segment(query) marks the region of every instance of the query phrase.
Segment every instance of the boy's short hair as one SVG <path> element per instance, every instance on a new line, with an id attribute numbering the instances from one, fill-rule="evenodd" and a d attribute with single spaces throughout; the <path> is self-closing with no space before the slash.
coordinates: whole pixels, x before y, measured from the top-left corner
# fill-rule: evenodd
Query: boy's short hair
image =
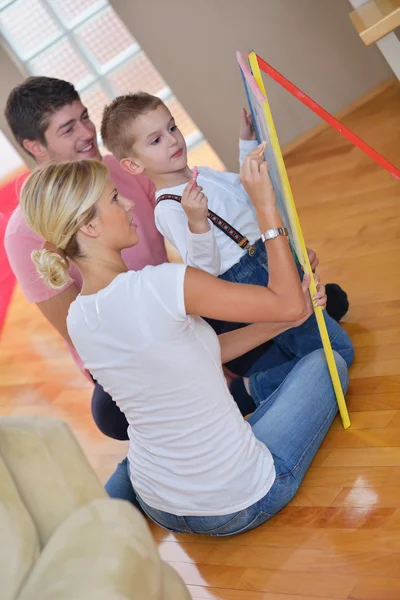
<path id="1" fill-rule="evenodd" d="M 46 146 L 45 132 L 48 127 L 51 115 L 65 106 L 80 100 L 79 94 L 71 83 L 59 79 L 41 76 L 31 76 L 11 91 L 8 97 L 4 113 L 8 124 L 18 144 L 26 150 L 23 145 L 23 140 L 37 140 Z"/>
<path id="2" fill-rule="evenodd" d="M 109 105 L 104 108 L 101 126 L 101 136 L 104 144 L 109 151 L 119 160 L 127 157 L 131 154 L 134 141 L 131 126 L 134 120 L 140 116 L 163 105 L 165 106 L 161 99 L 145 92 L 138 92 L 117 97 Z"/>

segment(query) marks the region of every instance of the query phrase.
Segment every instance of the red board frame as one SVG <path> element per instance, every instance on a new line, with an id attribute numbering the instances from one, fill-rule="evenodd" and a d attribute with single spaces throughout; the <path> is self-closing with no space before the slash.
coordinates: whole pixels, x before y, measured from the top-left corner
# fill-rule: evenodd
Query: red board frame
<path id="1" fill-rule="evenodd" d="M 400 169 L 396 167 L 334 117 L 287 79 L 257 54 L 257 59 L 260 69 L 296 98 L 329 124 L 333 128 L 366 154 L 373 160 L 400 181 Z"/>

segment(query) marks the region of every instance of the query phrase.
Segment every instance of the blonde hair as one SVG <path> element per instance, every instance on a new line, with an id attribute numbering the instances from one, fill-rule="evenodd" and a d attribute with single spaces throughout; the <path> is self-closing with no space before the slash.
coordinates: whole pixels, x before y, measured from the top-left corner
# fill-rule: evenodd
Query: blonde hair
<path id="1" fill-rule="evenodd" d="M 103 192 L 109 178 L 107 166 L 97 161 L 91 160 L 55 164 L 49 163 L 34 170 L 21 188 L 20 203 L 23 214 L 28 225 L 34 232 L 55 248 L 51 250 L 44 248 L 32 252 L 31 257 L 37 271 L 49 286 L 55 289 L 61 289 L 69 280 L 69 263 L 68 258 L 72 259 L 83 256 L 78 244 L 76 236 L 79 229 L 96 216 L 96 204 Z"/>
<path id="2" fill-rule="evenodd" d="M 131 127 L 132 123 L 140 116 L 165 105 L 161 99 L 145 92 L 137 92 L 117 97 L 108 105 L 104 108 L 100 132 L 104 144 L 109 151 L 119 160 L 130 156 L 135 139 Z"/>

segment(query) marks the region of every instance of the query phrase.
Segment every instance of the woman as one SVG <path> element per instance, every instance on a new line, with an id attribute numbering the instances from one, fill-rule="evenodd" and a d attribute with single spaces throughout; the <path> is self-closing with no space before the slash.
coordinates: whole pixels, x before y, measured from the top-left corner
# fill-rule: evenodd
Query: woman
<path id="1" fill-rule="evenodd" d="M 227 388 L 221 365 L 308 318 L 311 312 L 307 276 L 300 282 L 274 196 L 266 165 L 254 150 L 244 161 L 240 177 L 253 203 L 261 231 L 280 228 L 279 235 L 266 241 L 269 259 L 269 287 L 233 284 L 183 265 L 167 264 L 128 273 L 120 251 L 139 242 L 130 201 L 118 196 L 103 164 L 92 161 L 44 166 L 29 177 L 21 194 L 21 206 L 29 226 L 46 240 L 43 249 L 31 255 L 39 272 L 52 287 L 66 284 L 68 259 L 74 261 L 83 275 L 82 291 L 70 308 L 67 322 L 69 334 L 86 367 L 116 402 L 128 419 L 130 444 L 128 456 L 130 475 L 137 502 L 151 519 L 171 531 L 228 535 L 252 529 L 271 517 L 293 498 L 338 409 L 322 349 L 315 351 L 298 361 L 277 389 L 266 398 L 264 391 L 268 373 L 257 373 L 242 381 L 242 392 L 258 407 L 246 423 Z M 218 337 L 198 314 L 214 319 L 255 323 L 245 328 Z M 197 202 L 204 202 L 204 195 L 192 179 L 184 192 Z M 335 354 L 343 389 L 347 389 L 348 381 L 346 362 Z M 324 306 L 327 297 L 321 287 L 314 301 Z"/>

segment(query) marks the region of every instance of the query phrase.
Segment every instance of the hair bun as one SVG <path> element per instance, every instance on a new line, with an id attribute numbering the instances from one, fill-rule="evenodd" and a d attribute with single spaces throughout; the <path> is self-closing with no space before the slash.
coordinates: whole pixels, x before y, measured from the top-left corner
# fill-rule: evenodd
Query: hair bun
<path id="1" fill-rule="evenodd" d="M 34 263 L 38 272 L 45 281 L 45 283 L 54 289 L 62 289 L 70 279 L 69 272 L 69 265 L 68 260 L 60 255 L 61 254 L 44 248 L 39 250 L 34 250 L 31 255 L 32 260 Z"/>

